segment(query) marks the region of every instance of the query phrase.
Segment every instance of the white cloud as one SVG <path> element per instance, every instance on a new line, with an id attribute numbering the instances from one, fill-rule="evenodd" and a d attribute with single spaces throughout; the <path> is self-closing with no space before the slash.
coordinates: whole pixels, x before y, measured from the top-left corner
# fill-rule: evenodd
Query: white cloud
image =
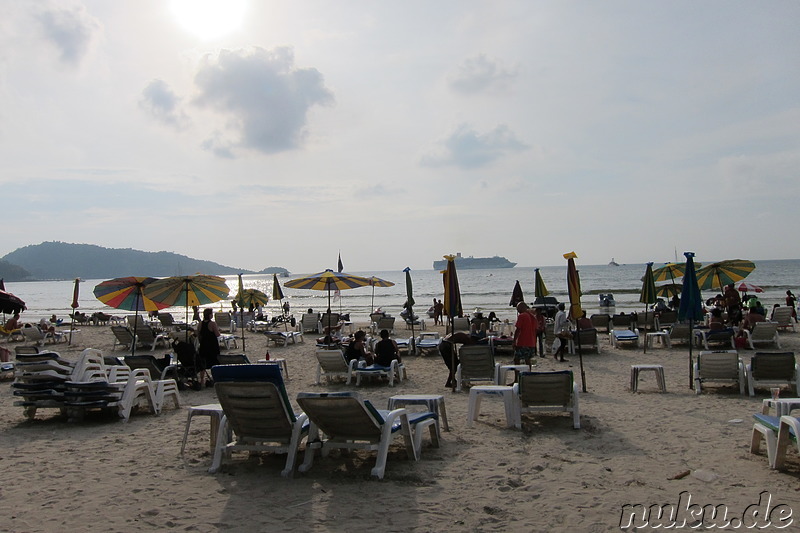
<path id="1" fill-rule="evenodd" d="M 325 87 L 322 74 L 314 68 L 297 68 L 290 48 L 278 48 L 271 50 L 256 48 L 252 50 L 221 51 L 217 56 L 209 56 L 197 72 L 195 82 L 200 92 L 194 101 L 199 106 L 212 109 L 226 117 L 227 135 L 219 137 L 208 143 L 208 147 L 216 151 L 225 150 L 232 155 L 238 149 L 248 149 L 270 154 L 299 148 L 303 144 L 309 111 L 314 105 L 327 105 L 333 102 L 333 93 Z"/>
<path id="2" fill-rule="evenodd" d="M 466 59 L 449 78 L 450 87 L 456 91 L 467 94 L 479 93 L 492 89 L 506 89 L 518 75 L 518 68 L 506 68 L 500 60 L 488 58 L 485 54 L 480 54 L 474 57 Z"/>
<path id="3" fill-rule="evenodd" d="M 142 97 L 139 103 L 141 109 L 142 109 L 158 121 L 167 125 L 175 127 L 179 129 L 184 126 L 188 119 L 185 114 L 179 107 L 181 99 L 176 95 L 165 81 L 157 79 L 150 82 L 142 91 Z"/>
<path id="4" fill-rule="evenodd" d="M 84 6 L 77 5 L 71 7 L 49 6 L 45 7 L 35 15 L 46 39 L 56 46 L 60 53 L 60 60 L 64 63 L 76 67 L 88 53 L 97 34 L 102 29 L 102 24 L 87 12 Z"/>
<path id="5" fill-rule="evenodd" d="M 499 125 L 487 132 L 481 133 L 466 124 L 461 124 L 446 138 L 438 142 L 438 147 L 422 157 L 422 164 L 426 166 L 442 166 L 453 165 L 464 169 L 484 167 L 494 162 L 505 155 L 526 150 L 529 147 L 519 140 L 514 133 L 505 125 Z"/>

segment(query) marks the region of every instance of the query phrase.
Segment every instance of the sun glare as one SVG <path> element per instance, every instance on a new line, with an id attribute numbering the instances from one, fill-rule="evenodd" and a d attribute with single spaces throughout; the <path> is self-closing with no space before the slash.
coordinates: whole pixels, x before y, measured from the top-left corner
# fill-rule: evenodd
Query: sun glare
<path id="1" fill-rule="evenodd" d="M 242 24 L 246 10 L 247 0 L 172 0 L 171 5 L 172 12 L 178 24 L 187 31 L 204 40 L 215 39 L 237 30 Z"/>

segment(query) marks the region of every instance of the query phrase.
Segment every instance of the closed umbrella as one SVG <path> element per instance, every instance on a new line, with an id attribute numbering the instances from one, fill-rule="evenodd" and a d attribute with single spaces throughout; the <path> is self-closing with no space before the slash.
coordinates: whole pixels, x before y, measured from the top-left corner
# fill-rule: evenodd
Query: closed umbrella
<path id="1" fill-rule="evenodd" d="M 546 315 L 548 312 L 547 300 L 544 298 L 549 295 L 549 291 L 546 287 L 540 272 L 540 268 L 535 268 L 534 290 L 534 294 L 535 298 L 534 303 L 538 301 L 544 303 L 545 307 L 544 306 Z"/>
<path id="2" fill-rule="evenodd" d="M 111 279 L 96 285 L 93 291 L 94 296 L 101 302 L 112 308 L 135 312 L 134 330 L 132 334 L 137 335 L 136 330 L 139 312 L 148 312 L 160 310 L 167 306 L 161 304 L 157 304 L 143 295 L 143 288 L 157 279 L 150 277 L 136 277 L 131 276 Z M 132 342 L 131 355 L 135 355 L 136 343 Z"/>
<path id="3" fill-rule="evenodd" d="M 330 327 L 330 314 L 331 290 L 341 290 L 352 289 L 360 287 L 369 286 L 369 279 L 364 277 L 349 274 L 341 272 L 333 272 L 330 268 L 322 272 L 304 277 L 294 279 L 285 283 L 285 286 L 290 288 L 314 290 L 323 290 L 328 292 L 328 317 L 329 322 L 326 326 Z"/>
<path id="4" fill-rule="evenodd" d="M 414 325 L 415 319 L 413 311 L 413 305 L 415 305 L 415 300 L 413 296 L 413 285 L 410 271 L 411 271 L 410 267 L 406 267 L 403 271 L 405 272 L 405 279 L 407 299 L 406 302 L 407 306 L 406 307 L 411 326 L 412 336 L 409 348 L 410 353 L 415 353 L 415 338 Z"/>
<path id="5" fill-rule="evenodd" d="M 454 255 L 447 255 L 443 257 L 447 262 L 446 268 L 443 274 L 444 292 L 444 314 L 448 315 L 451 332 L 453 334 L 453 321 L 454 317 L 459 316 L 463 313 L 458 279 Z M 452 349 L 451 370 L 450 368 L 452 382 L 453 392 L 455 392 L 456 386 L 456 381 L 454 377 L 456 369 L 455 358 L 456 354 L 454 349 Z"/>
<path id="6" fill-rule="evenodd" d="M 736 259 L 722 261 L 710 264 L 696 271 L 697 279 L 700 290 L 705 290 L 718 288 L 721 289 L 726 286 L 744 279 L 756 268 L 754 262 L 747 260 Z"/>
<path id="7" fill-rule="evenodd" d="M 682 294 L 678 314 L 679 321 L 689 320 L 690 330 L 689 357 L 689 388 L 693 388 L 693 355 L 692 351 L 693 339 L 693 328 L 694 322 L 703 318 L 702 299 L 696 272 L 694 266 L 693 258 L 695 254 L 692 252 L 685 252 L 686 260 L 685 273 L 683 279 Z"/>
<path id="8" fill-rule="evenodd" d="M 577 269 L 574 261 L 578 256 L 573 252 L 569 252 L 563 256 L 567 261 L 567 285 L 570 303 L 569 318 L 575 320 L 577 325 L 577 345 L 579 357 L 582 386 L 582 392 L 587 392 L 585 374 L 582 359 L 582 349 L 580 341 L 580 324 L 579 320 L 583 314 L 580 300 L 581 296 L 580 281 Z"/>
<path id="9" fill-rule="evenodd" d="M 73 310 L 71 317 L 70 332 L 69 336 L 68 345 L 71 345 L 73 335 L 76 310 L 79 306 L 79 289 L 80 279 L 76 278 L 74 281 L 73 299 L 70 305 Z"/>
<path id="10" fill-rule="evenodd" d="M 276 273 L 273 273 L 273 277 L 272 298 L 280 302 L 281 312 L 281 321 L 283 321 L 285 329 L 288 331 L 288 325 L 287 323 L 290 319 L 288 309 L 284 309 L 282 300 L 286 297 L 285 296 L 279 283 Z"/>
<path id="11" fill-rule="evenodd" d="M 641 303 L 645 303 L 645 321 L 647 321 L 648 306 L 653 305 L 656 301 L 656 290 L 653 273 L 652 262 L 648 262 L 646 268 L 639 300 Z M 646 354 L 647 343 L 645 340 L 644 347 L 644 351 Z"/>
<path id="12" fill-rule="evenodd" d="M 509 304 L 512 307 L 516 307 L 520 302 L 524 302 L 524 298 L 522 289 L 519 280 L 516 280 L 515 286 L 512 291 L 512 295 Z"/>

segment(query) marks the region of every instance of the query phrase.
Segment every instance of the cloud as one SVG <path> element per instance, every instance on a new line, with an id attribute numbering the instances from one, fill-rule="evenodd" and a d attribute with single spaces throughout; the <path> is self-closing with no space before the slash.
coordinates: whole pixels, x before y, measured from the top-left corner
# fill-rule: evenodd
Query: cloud
<path id="1" fill-rule="evenodd" d="M 83 6 L 76 6 L 69 8 L 54 7 L 47 8 L 34 15 L 44 31 L 44 36 L 59 49 L 61 62 L 76 67 L 87 54 L 96 34 L 102 27 L 98 20 L 90 15 Z"/>
<path id="2" fill-rule="evenodd" d="M 187 121 L 187 117 L 179 108 L 180 99 L 172 90 L 167 83 L 162 80 L 156 79 L 148 84 L 142 92 L 142 98 L 139 103 L 140 108 L 160 122 L 180 129 Z"/>
<path id="3" fill-rule="evenodd" d="M 425 166 L 446 166 L 451 165 L 463 168 L 478 168 L 486 166 L 508 153 L 524 151 L 530 147 L 517 139 L 516 135 L 505 125 L 499 125 L 490 131 L 482 134 L 463 123 L 447 138 L 439 142 L 439 148 L 423 156 L 421 162 Z"/>
<path id="4" fill-rule="evenodd" d="M 314 68 L 295 68 L 293 53 L 290 48 L 278 48 L 271 50 L 256 48 L 252 50 L 221 51 L 217 57 L 208 57 L 197 73 L 194 81 L 201 92 L 194 101 L 198 105 L 226 115 L 228 128 L 234 138 L 218 138 L 210 144 L 217 152 L 225 146 L 230 154 L 237 147 L 268 153 L 287 151 L 301 147 L 305 138 L 308 112 L 315 105 L 326 105 L 333 102 L 333 93 L 325 87 L 322 74 Z"/>
<path id="5" fill-rule="evenodd" d="M 467 94 L 473 94 L 494 89 L 504 89 L 517 77 L 517 69 L 506 69 L 501 61 L 489 59 L 483 53 L 475 57 L 466 59 L 449 78 L 449 85 L 455 91 Z"/>

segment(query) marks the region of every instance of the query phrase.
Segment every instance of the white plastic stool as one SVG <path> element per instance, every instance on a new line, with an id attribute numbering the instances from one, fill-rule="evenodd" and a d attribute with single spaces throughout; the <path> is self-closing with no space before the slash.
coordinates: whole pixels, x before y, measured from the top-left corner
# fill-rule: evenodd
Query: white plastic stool
<path id="1" fill-rule="evenodd" d="M 513 388 L 509 386 L 493 385 L 488 386 L 474 386 L 470 388 L 470 392 L 467 419 L 467 425 L 472 427 L 472 422 L 477 419 L 480 412 L 480 405 L 483 396 L 496 397 L 501 397 L 504 402 L 506 421 L 507 427 L 511 427 L 516 419 L 515 410 L 515 403 L 513 399 Z"/>
<path id="2" fill-rule="evenodd" d="M 638 388 L 638 383 L 639 373 L 642 371 L 651 371 L 655 372 L 658 386 L 661 392 L 667 392 L 663 367 L 662 365 L 653 365 L 642 364 L 638 365 L 632 365 L 631 370 L 630 387 L 632 392 L 636 392 Z"/>
<path id="3" fill-rule="evenodd" d="M 654 339 L 658 339 L 662 345 L 666 345 L 667 349 L 671 347 L 669 336 L 669 332 L 665 331 L 658 332 L 654 332 L 646 333 L 645 338 L 645 344 L 647 348 L 652 348 Z"/>
<path id="4" fill-rule="evenodd" d="M 446 411 L 444 397 L 444 395 L 410 394 L 404 395 L 396 395 L 389 398 L 388 409 L 391 410 L 409 405 L 425 405 L 429 412 L 436 413 L 444 430 L 449 432 L 449 428 Z"/>
<path id="5" fill-rule="evenodd" d="M 181 405 L 177 382 L 173 379 L 168 379 L 164 380 L 157 380 L 152 382 L 155 388 L 156 406 L 157 413 L 160 414 L 164 407 L 167 399 L 171 398 L 174 404 L 174 409 L 180 409 Z"/>
<path id="6" fill-rule="evenodd" d="M 536 363 L 535 359 L 531 358 L 532 365 L 522 364 L 517 365 L 513 364 L 507 365 L 502 365 L 496 368 L 496 372 L 495 381 L 497 385 L 505 385 L 505 381 L 507 380 L 507 374 L 509 371 L 520 372 L 527 372 L 532 370 L 532 368 Z"/>
<path id="7" fill-rule="evenodd" d="M 210 416 L 210 451 L 213 455 L 216 445 L 217 434 L 221 420 L 224 415 L 223 409 L 220 404 L 204 404 L 206 405 L 188 407 L 187 420 L 180 453 L 181 457 L 183 457 L 186 443 L 192 418 L 195 416 Z"/>
<path id="8" fill-rule="evenodd" d="M 288 379 L 288 367 L 285 358 L 272 358 L 268 360 L 266 359 L 259 359 L 257 364 L 275 364 L 279 365 L 283 373 L 285 379 Z"/>

